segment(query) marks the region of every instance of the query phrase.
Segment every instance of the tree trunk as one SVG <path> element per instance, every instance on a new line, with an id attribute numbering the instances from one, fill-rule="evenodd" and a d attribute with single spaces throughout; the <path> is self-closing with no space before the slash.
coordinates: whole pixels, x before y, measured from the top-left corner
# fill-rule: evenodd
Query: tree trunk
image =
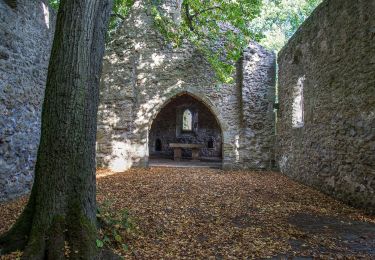
<path id="1" fill-rule="evenodd" d="M 16 249 L 24 250 L 23 259 L 65 259 L 69 254 L 69 259 L 95 259 L 99 256 L 95 245 L 96 235 L 96 199 L 95 158 L 96 123 L 99 91 L 98 90 L 104 51 L 104 39 L 112 7 L 112 0 L 63 0 L 60 4 L 49 67 L 42 114 L 42 131 L 35 172 L 35 179 L 30 198 L 25 209 L 16 223 L 0 240 L 0 246 L 3 252 Z"/>

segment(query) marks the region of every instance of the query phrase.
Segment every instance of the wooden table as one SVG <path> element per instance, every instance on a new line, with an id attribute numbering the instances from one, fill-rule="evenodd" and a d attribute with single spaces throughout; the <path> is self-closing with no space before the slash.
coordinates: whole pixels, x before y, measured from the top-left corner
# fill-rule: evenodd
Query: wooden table
<path id="1" fill-rule="evenodd" d="M 201 147 L 202 149 L 203 145 L 201 144 L 197 144 L 179 143 L 170 143 L 169 146 L 174 149 L 174 160 L 176 161 L 180 161 L 182 156 L 182 148 L 185 148 L 192 149 L 192 160 L 195 161 L 199 161 L 199 152 Z"/>

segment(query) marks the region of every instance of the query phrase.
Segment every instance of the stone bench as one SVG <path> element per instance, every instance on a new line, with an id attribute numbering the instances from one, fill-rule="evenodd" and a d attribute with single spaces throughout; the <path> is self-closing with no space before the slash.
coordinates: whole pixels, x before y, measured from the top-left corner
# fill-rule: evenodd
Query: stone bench
<path id="1" fill-rule="evenodd" d="M 195 161 L 199 161 L 199 150 L 204 146 L 201 144 L 197 144 L 179 143 L 171 143 L 169 144 L 170 148 L 173 148 L 174 152 L 174 160 L 176 161 L 180 161 L 182 156 L 182 148 L 187 148 L 192 149 L 192 160 Z"/>

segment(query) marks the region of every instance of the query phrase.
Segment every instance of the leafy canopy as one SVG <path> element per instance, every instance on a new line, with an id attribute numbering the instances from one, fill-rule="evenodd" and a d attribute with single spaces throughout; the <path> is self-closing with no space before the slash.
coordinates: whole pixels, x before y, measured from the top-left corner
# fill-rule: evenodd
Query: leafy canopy
<path id="1" fill-rule="evenodd" d="M 158 4 L 154 4 L 152 12 L 154 16 L 156 25 L 166 38 L 177 46 L 181 45 L 184 39 L 188 39 L 192 43 L 202 52 L 213 67 L 219 80 L 225 83 L 229 83 L 233 81 L 233 76 L 235 69 L 234 62 L 240 58 L 242 51 L 254 36 L 249 27 L 250 22 L 260 13 L 261 0 L 183 0 L 181 13 L 182 17 L 181 22 L 177 27 L 169 17 L 162 15 L 158 8 Z"/>
<path id="2" fill-rule="evenodd" d="M 312 12 L 323 0 L 263 0 L 260 15 L 250 22 L 250 29 L 261 45 L 271 50 L 279 51 L 296 31 L 305 20 Z"/>
<path id="3" fill-rule="evenodd" d="M 213 67 L 220 81 L 227 83 L 232 82 L 235 69 L 234 62 L 240 58 L 243 50 L 247 45 L 251 39 L 259 42 L 265 47 L 274 51 L 279 51 L 322 0 L 183 0 L 182 11 L 182 20 L 178 28 L 169 18 L 162 15 L 158 9 L 159 0 L 153 0 L 154 6 L 153 11 L 156 25 L 169 41 L 173 42 L 177 46 L 181 45 L 184 39 L 188 39 L 191 42 L 202 52 Z"/>
<path id="4" fill-rule="evenodd" d="M 233 77 L 235 70 L 235 62 L 241 57 L 242 51 L 251 40 L 255 40 L 267 48 L 276 51 L 280 50 L 303 22 L 322 0 L 183 0 L 181 12 L 181 20 L 178 25 L 161 11 L 160 6 L 166 0 L 149 0 L 156 27 L 165 36 L 166 40 L 172 43 L 176 47 L 181 46 L 186 39 L 197 47 L 204 55 L 214 69 L 219 80 L 225 83 L 233 82 Z M 114 7 L 109 28 L 109 36 L 118 27 L 128 14 L 135 0 L 114 0 Z M 49 0 L 52 7 L 57 8 L 60 0 Z"/>

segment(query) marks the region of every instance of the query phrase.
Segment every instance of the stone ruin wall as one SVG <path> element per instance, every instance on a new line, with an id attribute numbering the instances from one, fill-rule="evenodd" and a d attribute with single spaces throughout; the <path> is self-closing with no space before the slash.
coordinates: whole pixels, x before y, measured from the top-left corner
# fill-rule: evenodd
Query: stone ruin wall
<path id="1" fill-rule="evenodd" d="M 11 198 L 18 195 L 27 193 L 30 189 L 32 184 L 34 167 L 39 140 L 41 122 L 40 120 L 49 55 L 54 31 L 54 13 L 44 1 L 19 0 L 16 7 L 12 8 L 0 0 L 0 201 Z"/>
<path id="2" fill-rule="evenodd" d="M 109 46 L 104 61 L 99 112 L 97 147 L 98 163 L 99 167 L 109 167 L 113 170 L 122 171 L 134 166 L 147 166 L 149 153 L 148 146 L 149 131 L 152 122 L 166 102 L 177 95 L 187 93 L 196 98 L 208 107 L 217 118 L 223 133 L 223 168 L 268 168 L 270 163 L 269 136 L 262 142 L 265 135 L 273 136 L 272 118 L 273 90 L 275 58 L 273 54 L 266 51 L 254 43 L 249 47 L 248 52 L 239 66 L 252 68 L 251 73 L 244 73 L 236 84 L 218 84 L 210 66 L 200 53 L 187 43 L 182 48 L 174 49 L 165 41 L 153 24 L 153 18 L 143 0 L 135 2 L 134 6 L 123 26 L 117 32 Z M 253 118 L 251 123 L 243 121 L 243 115 L 256 110 L 255 106 L 261 103 L 262 107 Z M 264 124 L 256 129 L 252 129 L 253 124 L 257 121 Z M 257 85 L 253 79 L 261 80 Z M 265 119 L 269 119 L 270 123 L 264 123 Z M 255 94 L 256 90 L 262 93 Z M 250 136 L 252 140 L 245 139 Z"/>
<path id="3" fill-rule="evenodd" d="M 283 173 L 345 201 L 374 211 L 375 167 L 375 110 L 375 64 L 375 25 L 372 16 L 375 11 L 375 2 L 361 0 L 354 6 L 350 0 L 326 0 L 313 14 L 279 54 L 279 84 L 280 106 L 277 129 L 277 160 Z M 223 130 L 224 166 L 231 167 L 267 168 L 272 160 L 273 127 L 271 122 L 274 91 L 274 56 L 253 42 L 245 52 L 239 67 L 237 84 L 229 85 L 217 84 L 209 65 L 196 50 L 187 44 L 181 49 L 172 49 L 152 26 L 152 15 L 136 2 L 136 7 L 127 21 L 135 22 L 133 26 L 121 28 L 108 46 L 102 82 L 97 145 L 99 166 L 117 167 L 116 163 L 124 163 L 128 166 L 147 164 L 147 143 L 150 124 L 166 101 L 178 94 L 188 93 L 205 104 L 217 117 Z M 19 0 L 17 8 L 11 9 L 4 1 L 0 2 L 0 200 L 6 200 L 29 191 L 32 183 L 33 172 L 40 132 L 40 116 L 49 55 L 53 35 L 54 15 L 44 1 L 31 1 Z M 304 127 L 292 128 L 293 100 L 297 86 L 303 84 L 304 100 Z M 173 1 L 166 1 L 163 8 L 177 23 L 179 19 L 175 10 L 181 7 Z"/>
<path id="4" fill-rule="evenodd" d="M 275 120 L 274 105 L 275 101 L 276 59 L 275 55 L 255 42 L 251 42 L 248 48 L 244 51 L 240 75 L 242 104 L 242 133 L 241 137 L 242 149 L 242 159 L 243 163 L 247 168 L 258 169 L 269 169 L 276 167 L 274 159 L 275 157 L 274 151 L 275 135 Z"/>
<path id="5" fill-rule="evenodd" d="M 273 85 L 266 85 L 247 84 L 248 79 L 254 78 L 261 79 L 266 83 L 269 76 L 274 81 L 274 73 L 268 69 L 274 66 L 274 55 L 263 50 L 258 54 L 259 46 L 254 43 L 249 47 L 240 67 L 251 66 L 262 60 L 269 62 L 269 68 L 255 66 L 248 76 L 240 70 L 241 76 L 237 84 L 226 85 L 218 84 L 209 65 L 195 49 L 187 43 L 181 49 L 173 49 L 154 28 L 151 13 L 142 6 L 143 1 L 136 1 L 135 7 L 127 21 L 133 22 L 132 26 L 127 27 L 126 23 L 117 33 L 114 40 L 109 44 L 107 54 L 104 61 L 104 70 L 101 88 L 101 101 L 98 126 L 97 158 L 98 166 L 109 166 L 116 170 L 118 162 L 122 163 L 122 169 L 138 165 L 147 165 L 148 155 L 148 132 L 152 121 L 165 103 L 174 96 L 183 93 L 188 93 L 206 105 L 214 114 L 218 120 L 223 132 L 223 148 L 224 166 L 228 168 L 268 168 L 270 155 L 266 149 L 248 147 L 255 142 L 245 138 L 268 132 L 273 136 L 273 129 L 269 127 L 252 130 L 250 124 L 246 128 L 243 116 L 252 105 L 244 94 L 262 91 L 271 95 L 258 97 L 271 104 Z M 16 8 L 12 9 L 4 1 L 0 1 L 0 153 L 0 200 L 5 200 L 28 192 L 32 184 L 34 167 L 40 134 L 40 120 L 48 62 L 54 30 L 55 14 L 43 0 L 34 2 L 19 0 Z M 174 1 L 165 1 L 162 7 L 177 23 L 179 19 L 176 9 L 181 7 Z M 271 113 L 264 111 L 257 120 L 264 122 L 263 115 Z M 269 138 L 263 142 L 267 148 Z M 256 141 L 258 147 L 263 145 Z"/>
<path id="6" fill-rule="evenodd" d="M 352 0 L 328 0 L 319 6 L 279 54 L 279 96 L 280 108 L 277 128 L 278 150 L 278 160 L 281 171 L 294 179 L 311 186 L 353 205 L 365 208 L 371 212 L 375 213 L 375 20 L 373 19 L 375 11 L 375 1 L 359 0 L 354 5 Z M 304 126 L 292 127 L 293 113 L 293 102 L 298 86 L 303 86 L 304 114 Z"/>

